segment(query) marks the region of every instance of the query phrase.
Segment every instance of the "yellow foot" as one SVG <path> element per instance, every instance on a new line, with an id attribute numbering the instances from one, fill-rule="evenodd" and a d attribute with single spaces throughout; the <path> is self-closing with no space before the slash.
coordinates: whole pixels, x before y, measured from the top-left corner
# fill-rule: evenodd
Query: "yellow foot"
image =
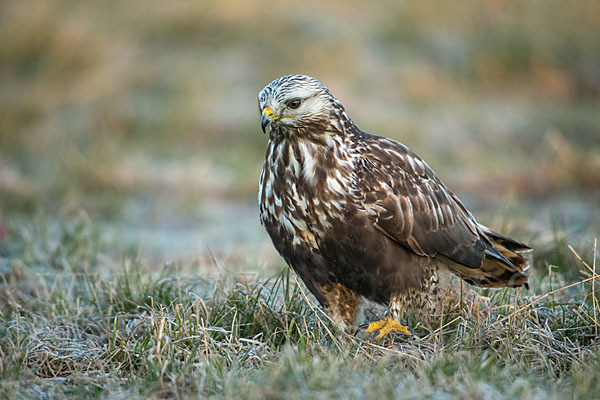
<path id="1" fill-rule="evenodd" d="M 368 333 L 380 332 L 376 337 L 378 339 L 382 338 L 389 333 L 393 331 L 398 331 L 404 333 L 408 335 L 411 333 L 408 327 L 391 318 L 387 317 L 382 320 L 370 323 L 365 331 Z"/>

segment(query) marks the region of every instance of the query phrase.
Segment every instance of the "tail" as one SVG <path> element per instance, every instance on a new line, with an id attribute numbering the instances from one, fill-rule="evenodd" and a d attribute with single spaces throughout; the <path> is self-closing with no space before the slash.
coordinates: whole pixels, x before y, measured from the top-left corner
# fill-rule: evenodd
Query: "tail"
<path id="1" fill-rule="evenodd" d="M 529 266 L 527 259 L 521 256 L 518 252 L 527 252 L 533 250 L 523 243 L 515 240 L 496 232 L 485 226 L 479 224 L 482 234 L 487 238 L 486 243 L 485 255 L 482 264 L 479 268 L 471 268 L 457 263 L 445 264 L 449 269 L 468 283 L 481 287 L 491 288 L 512 287 L 520 287 L 524 286 L 529 289 L 528 278 L 524 273 Z"/>

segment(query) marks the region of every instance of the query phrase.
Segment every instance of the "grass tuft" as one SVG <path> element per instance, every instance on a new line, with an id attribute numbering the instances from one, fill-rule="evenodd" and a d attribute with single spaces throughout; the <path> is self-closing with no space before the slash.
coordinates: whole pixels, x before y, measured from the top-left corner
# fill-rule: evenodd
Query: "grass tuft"
<path id="1" fill-rule="evenodd" d="M 413 319 L 414 336 L 397 335 L 378 343 L 365 335 L 354 337 L 338 331 L 288 269 L 269 279 L 234 277 L 224 272 L 212 279 L 180 274 L 177 265 L 166 265 L 159 271 L 151 271 L 142 261 L 124 259 L 121 271 L 100 265 L 102 245 L 88 219 L 81 217 L 63 225 L 52 236 L 39 224 L 36 230 L 23 228 L 2 246 L 1 261 L 10 263 L 0 286 L 0 393 L 7 398 L 36 397 L 40 394 L 98 396 L 168 397 L 221 395 L 248 398 L 279 397 L 289 392 L 308 397 L 331 396 L 357 397 L 375 393 L 396 397 L 408 391 L 418 397 L 443 395 L 517 398 L 564 393 L 588 393 L 597 389 L 600 356 L 598 336 L 599 316 L 595 247 L 592 260 L 586 260 L 570 247 L 583 278 L 569 283 L 553 268 L 532 277 L 530 292 L 515 290 L 477 291 L 458 285 L 448 290 L 440 306 L 443 312 L 429 323 Z M 46 249 L 32 256 L 30 248 Z M 38 263 L 35 269 L 26 263 Z"/>

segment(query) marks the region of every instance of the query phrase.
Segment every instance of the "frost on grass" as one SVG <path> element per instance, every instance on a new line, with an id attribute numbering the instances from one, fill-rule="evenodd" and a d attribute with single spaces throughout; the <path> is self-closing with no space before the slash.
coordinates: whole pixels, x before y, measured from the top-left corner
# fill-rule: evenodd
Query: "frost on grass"
<path id="1" fill-rule="evenodd" d="M 473 290 L 457 284 L 442 298 L 441 313 L 428 323 L 412 319 L 414 336 L 396 335 L 380 343 L 361 333 L 356 338 L 339 332 L 288 269 L 270 279 L 222 274 L 211 278 L 183 274 L 175 264 L 156 271 L 134 258 L 126 258 L 118 265 L 102 265 L 114 258 L 99 256 L 105 249 L 88 218 L 82 217 L 61 227 L 52 235 L 44 234 L 44 225 L 21 227 L 1 249 L 2 274 L 0 284 L 0 394 L 5 398 L 77 395 L 127 397 L 225 396 L 247 398 L 282 397 L 291 392 L 308 397 L 330 396 L 361 397 L 376 393 L 386 397 L 410 397 L 450 395 L 507 398 L 581 396 L 599 391 L 600 357 L 598 334 L 600 315 L 596 264 L 597 252 L 593 252 L 592 260 L 584 260 L 574 248 L 570 267 L 580 268 L 582 278 L 568 282 L 557 267 L 533 269 L 532 290 Z M 375 317 L 382 311 L 375 307 L 366 316 Z"/>

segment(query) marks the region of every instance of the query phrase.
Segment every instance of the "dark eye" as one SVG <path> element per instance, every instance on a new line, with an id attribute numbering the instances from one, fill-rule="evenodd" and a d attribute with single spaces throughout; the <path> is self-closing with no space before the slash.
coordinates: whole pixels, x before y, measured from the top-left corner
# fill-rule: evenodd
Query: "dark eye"
<path id="1" fill-rule="evenodd" d="M 300 106 L 301 102 L 301 100 L 299 99 L 293 99 L 287 102 L 287 104 L 288 108 L 292 109 L 296 109 Z"/>

